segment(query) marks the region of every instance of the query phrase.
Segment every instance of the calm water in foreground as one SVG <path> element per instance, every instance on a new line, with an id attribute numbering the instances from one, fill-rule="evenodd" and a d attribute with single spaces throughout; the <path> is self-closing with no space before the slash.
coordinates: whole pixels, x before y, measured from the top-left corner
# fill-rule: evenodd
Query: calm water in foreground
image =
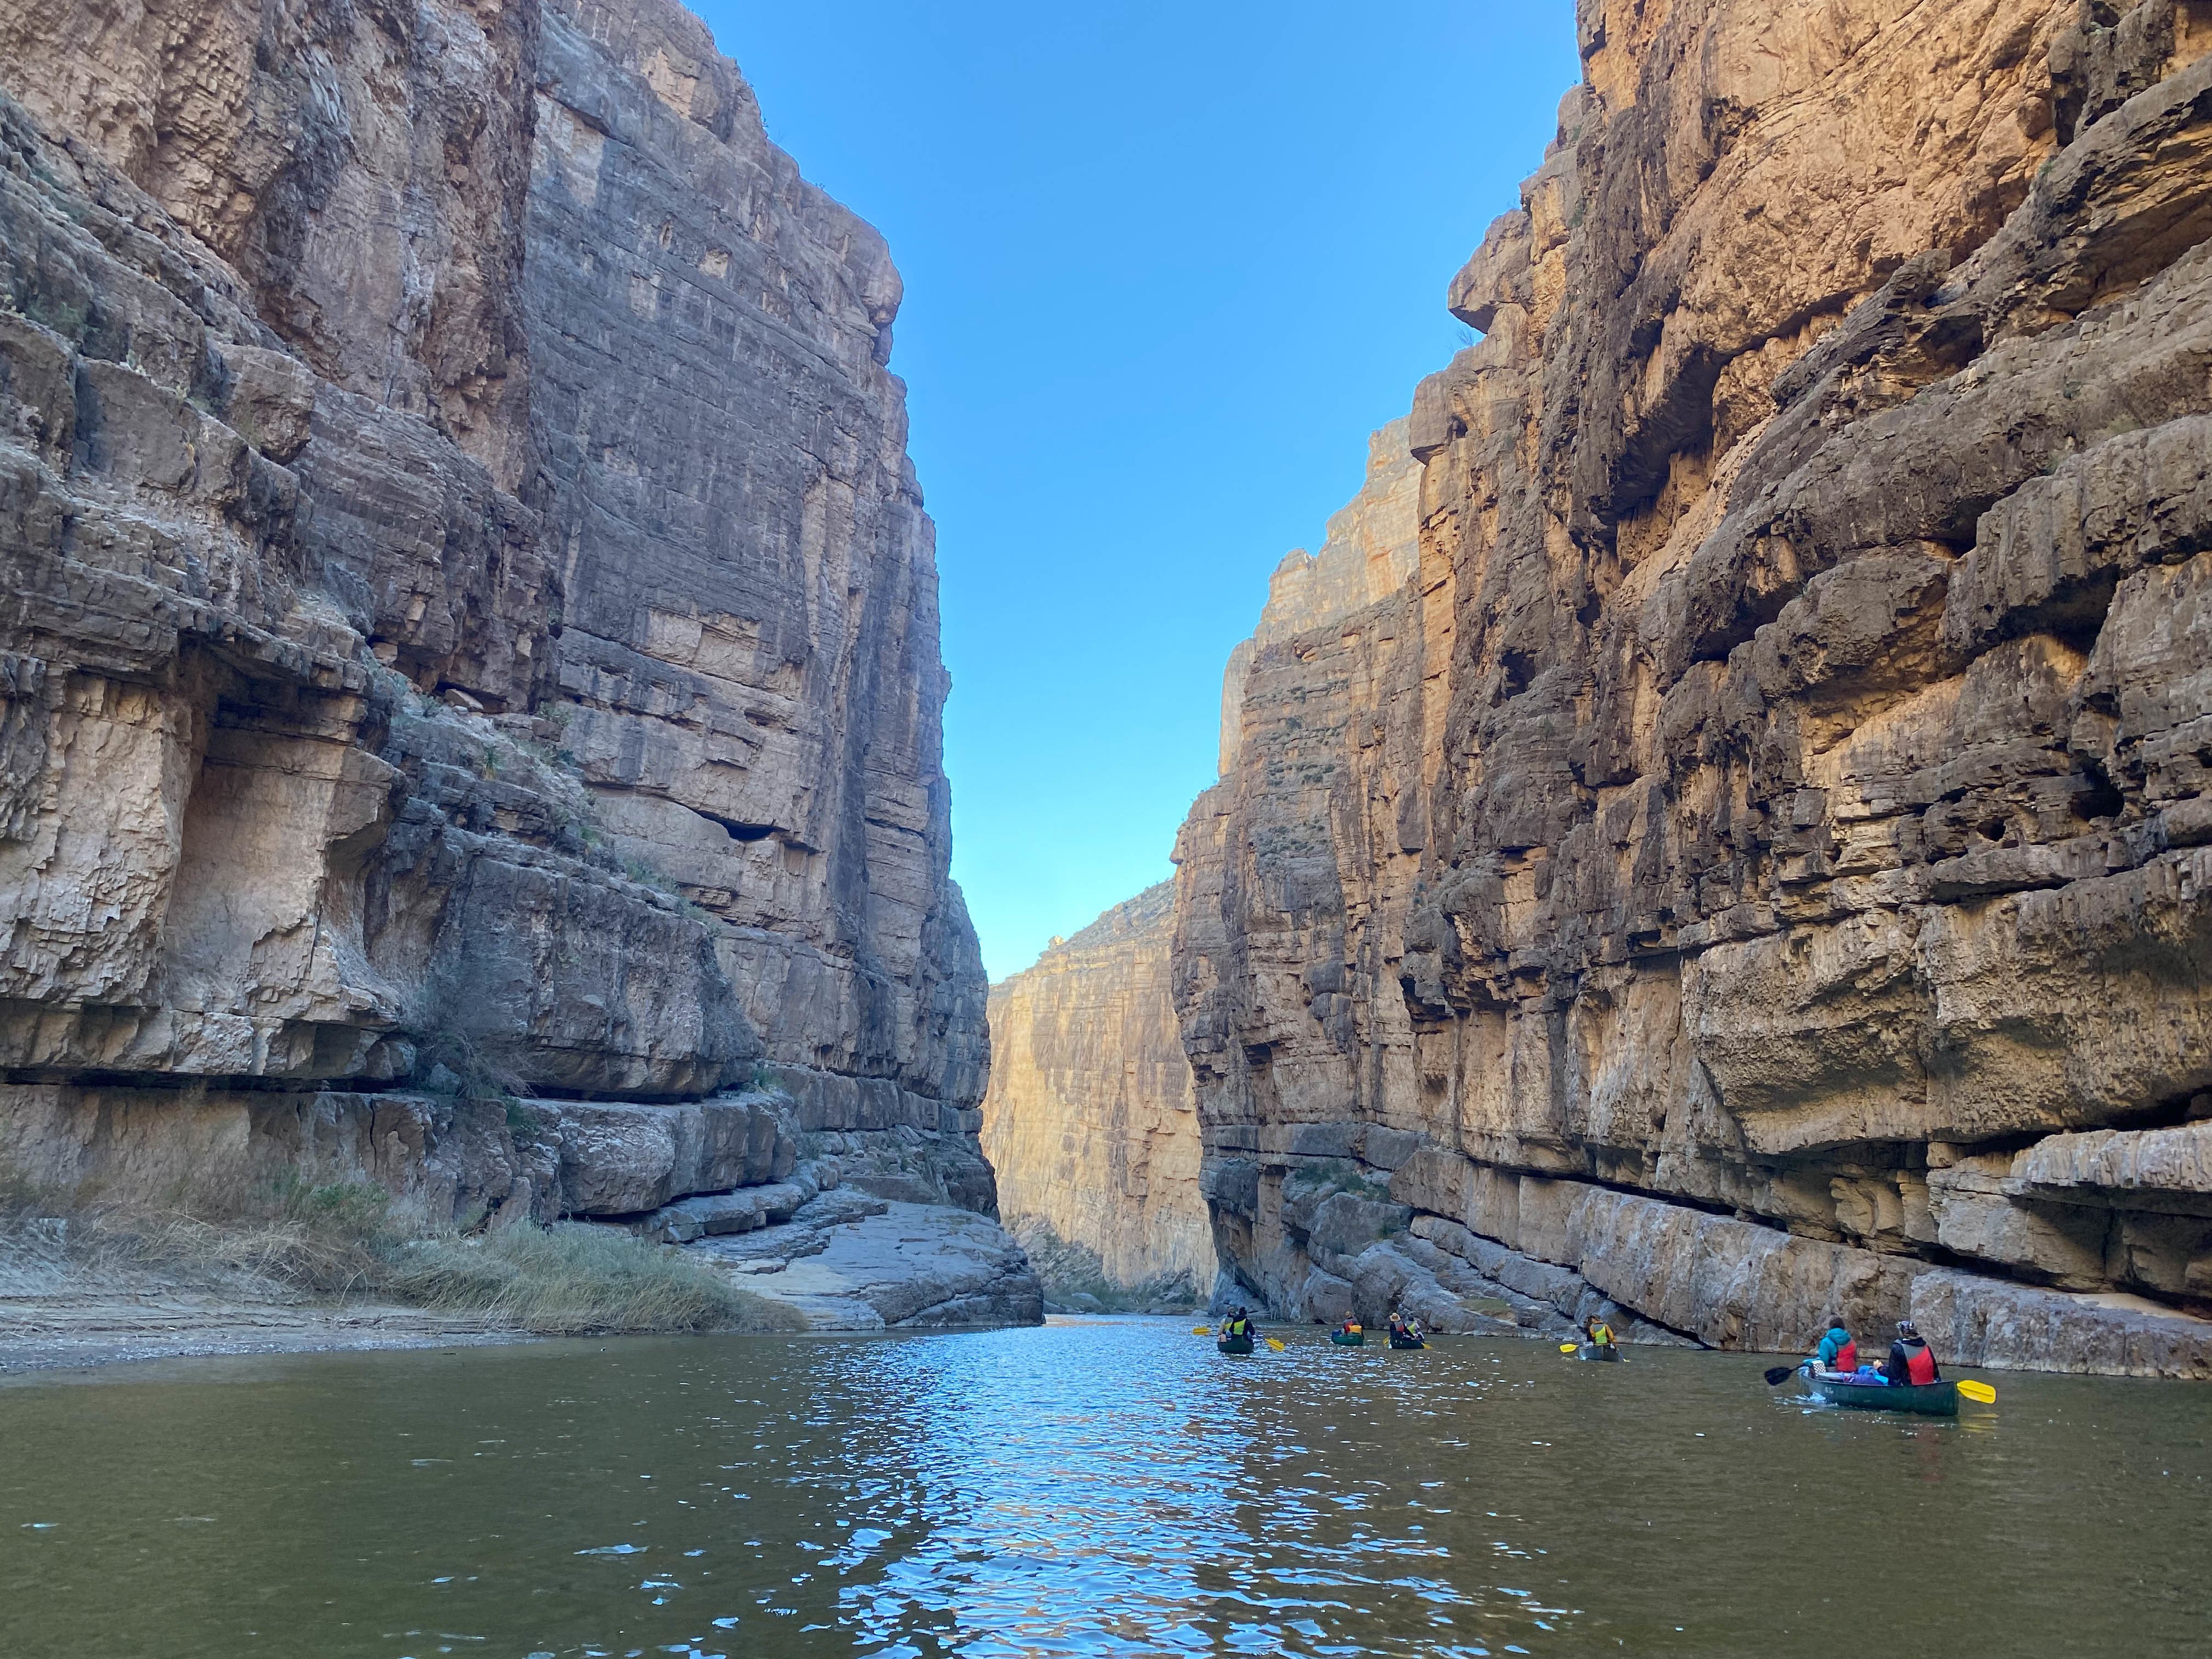
<path id="1" fill-rule="evenodd" d="M 1762 1386 L 1763 1358 L 1641 1352 L 1623 1367 L 1578 1364 L 1538 1344 L 1460 1338 L 1425 1353 L 1332 1350 L 1305 1332 L 1286 1354 L 1224 1360 L 1183 1324 L 1097 1321 L 988 1334 L 889 1339 L 727 1338 L 180 1364 L 0 1386 L 0 1652 L 11 1659 L 295 1656 L 940 1654 L 1740 1655 L 1882 1650 L 1923 1656 L 2206 1653 L 2212 1644 L 2212 1389 L 1999 1375 L 2000 1404 L 1949 1423 L 1808 1408 Z"/>

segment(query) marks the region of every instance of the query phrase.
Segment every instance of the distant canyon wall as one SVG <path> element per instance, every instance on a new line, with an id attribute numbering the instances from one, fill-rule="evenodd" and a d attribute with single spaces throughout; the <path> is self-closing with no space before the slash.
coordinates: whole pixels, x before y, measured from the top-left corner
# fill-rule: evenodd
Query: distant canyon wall
<path id="1" fill-rule="evenodd" d="M 993 1060 L 983 1109 L 982 1146 L 995 1172 L 1006 1223 L 1028 1243 L 1051 1291 L 1148 1300 L 1209 1294 L 1217 1268 L 1207 1210 L 1199 1187 L 1200 1146 L 1192 1074 L 1180 1043 L 1170 985 L 1173 918 L 1171 887 L 1164 883 L 1108 911 L 1088 927 L 1048 949 L 1034 966 L 992 987 L 989 1000 Z"/>
<path id="2" fill-rule="evenodd" d="M 1839 1316 L 1874 1338 L 1910 1313 L 1948 1360 L 2089 1371 L 2212 1376 L 2212 5 L 2040 0 L 1582 0 L 1583 82 L 1563 102 L 1556 143 L 1450 288 L 1451 309 L 1486 337 L 1419 388 L 1407 444 L 1419 469 L 1417 568 L 1347 612 L 1255 644 L 1231 670 L 1222 782 L 1199 799 L 1179 839 L 1173 994 L 1195 1083 L 1214 1238 L 1243 1286 L 1285 1314 L 1320 1318 L 1404 1303 L 1449 1328 L 1552 1327 L 1602 1306 L 1653 1339 L 1790 1350 Z"/>
<path id="3" fill-rule="evenodd" d="M 1054 942 L 1034 966 L 991 988 L 992 1062 L 982 1144 L 996 1173 L 1009 1224 L 1028 1240 L 1049 1285 L 1062 1295 L 1082 1291 L 1094 1277 L 1109 1294 L 1147 1299 L 1180 1282 L 1202 1296 L 1215 1285 L 1218 1268 L 1206 1202 L 1199 1185 L 1200 1145 L 1193 1073 L 1183 1052 L 1171 989 L 1174 888 L 1164 883 L 1109 910 L 1073 937 Z M 1224 682 L 1221 764 L 1224 775 L 1237 765 L 1244 678 L 1261 648 L 1358 610 L 1396 591 L 1418 567 L 1420 468 L 1408 449 L 1408 422 L 1400 418 L 1371 434 L 1362 488 L 1329 521 L 1319 551 L 1294 549 L 1278 563 L 1255 633 L 1233 650 Z"/>
<path id="4" fill-rule="evenodd" d="M 800 1135 L 889 1194 L 993 1211 L 994 1185 L 975 1140 L 988 1046 L 981 961 L 950 861 L 933 537 L 906 453 L 903 384 L 886 369 L 901 286 L 882 240 L 768 142 L 750 91 L 699 21 L 668 0 L 257 6 L 0 3 L 0 1158 L 36 1185 L 233 1194 L 305 1170 L 372 1175 L 449 1214 L 604 1211 L 594 1192 L 670 1198 L 769 1177 Z M 781 1090 L 777 1130 L 755 1109 Z"/>

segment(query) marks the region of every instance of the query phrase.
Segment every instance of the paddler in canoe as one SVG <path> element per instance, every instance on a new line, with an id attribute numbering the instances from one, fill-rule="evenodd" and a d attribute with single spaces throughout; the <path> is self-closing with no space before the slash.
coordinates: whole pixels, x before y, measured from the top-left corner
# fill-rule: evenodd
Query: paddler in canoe
<path id="1" fill-rule="evenodd" d="M 1364 1346 L 1364 1328 L 1354 1316 L 1348 1315 L 1330 1334 L 1330 1340 L 1334 1346 Z"/>
<path id="2" fill-rule="evenodd" d="M 1217 1343 L 1218 1350 L 1224 1354 L 1250 1354 L 1254 1350 L 1254 1333 L 1248 1310 L 1240 1304 L 1221 1325 Z"/>
<path id="3" fill-rule="evenodd" d="M 1840 1321 L 1832 1321 L 1809 1363 L 1814 1370 L 1850 1374 L 1857 1370 L 1856 1341 Z"/>
<path id="4" fill-rule="evenodd" d="M 1897 1338 L 1881 1367 L 1856 1366 L 1856 1345 L 1840 1326 L 1832 1328 L 1821 1344 L 1821 1353 L 1829 1352 L 1830 1339 L 1842 1334 L 1843 1340 L 1835 1346 L 1832 1367 L 1821 1364 L 1820 1354 L 1803 1364 L 1817 1394 L 1832 1404 L 1863 1408 L 1905 1411 L 1938 1415 L 1955 1415 L 1958 1409 L 1958 1391 L 1942 1382 L 1939 1365 L 1911 1319 L 1899 1322 Z"/>
<path id="5" fill-rule="evenodd" d="M 1620 1357 L 1615 1334 L 1610 1324 L 1595 1315 L 1584 1316 L 1582 1325 L 1585 1342 L 1575 1358 L 1584 1360 L 1618 1361 Z"/>
<path id="6" fill-rule="evenodd" d="M 1400 1310 L 1394 1310 L 1389 1317 L 1389 1345 L 1394 1349 L 1419 1349 L 1425 1346 L 1425 1339 L 1419 1322 L 1409 1319 Z"/>
<path id="7" fill-rule="evenodd" d="M 1925 1387 L 1940 1381 L 1940 1370 L 1930 1349 L 1917 1332 L 1914 1322 L 1909 1319 L 1898 1322 L 1898 1334 L 1882 1369 L 1885 1378 L 1893 1386 Z"/>

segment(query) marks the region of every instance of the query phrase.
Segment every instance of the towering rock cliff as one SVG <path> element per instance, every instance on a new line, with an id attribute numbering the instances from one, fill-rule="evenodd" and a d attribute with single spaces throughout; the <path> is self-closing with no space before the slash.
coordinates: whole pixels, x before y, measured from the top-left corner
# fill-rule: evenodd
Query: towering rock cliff
<path id="1" fill-rule="evenodd" d="M 1370 434 L 1365 477 L 1358 494 L 1328 520 L 1324 544 L 1317 555 L 1296 548 L 1284 557 L 1270 578 L 1268 596 L 1254 635 L 1233 647 L 1224 678 L 1219 769 L 1225 777 L 1237 765 L 1243 725 L 1242 704 L 1246 678 L 1261 647 L 1284 641 L 1389 596 L 1403 585 L 1419 566 L 1420 469 L 1408 449 L 1408 422 L 1401 417 Z"/>
<path id="2" fill-rule="evenodd" d="M 885 369 L 900 285 L 878 236 L 800 178 L 702 24 L 670 2 L 236 6 L 0 5 L 0 547 L 9 574 L 0 635 L 0 1157 L 33 1183 L 221 1195 L 301 1172 L 368 1171 L 440 1213 L 621 1213 L 786 1176 L 803 1152 L 888 1197 L 994 1210 L 975 1138 L 988 1048 L 981 963 L 949 863 L 933 549 L 904 444 L 903 386 Z"/>
<path id="3" fill-rule="evenodd" d="M 1832 1315 L 1873 1331 L 1909 1311 L 1948 1358 L 2061 1369 L 2212 1376 L 2212 9 L 2195 1 L 1582 0 L 1583 83 L 1563 102 L 1557 143 L 1450 289 L 1451 309 L 1487 337 L 1419 389 L 1408 442 L 1421 470 L 1419 569 L 1385 598 L 1257 647 L 1235 682 L 1224 781 L 1196 805 L 1180 839 L 1174 994 L 1197 1088 L 1215 1238 L 1243 1284 L 1286 1312 L 1320 1316 L 1401 1298 L 1462 1328 L 1508 1308 L 1536 1324 L 1611 1301 L 1666 1330 L 1727 1346 L 1793 1347 Z"/>
<path id="4" fill-rule="evenodd" d="M 1006 1224 L 1028 1247 L 1050 1291 L 1135 1304 L 1201 1296 L 1212 1290 L 1217 1270 L 1207 1212 L 1199 1188 L 1200 1149 L 1191 1073 L 1181 1047 L 1169 985 L 1173 895 L 1164 883 L 1108 911 L 1089 927 L 1047 950 L 1034 966 L 991 988 L 989 1004 L 993 1060 L 983 1109 L 982 1145 L 995 1173 Z"/>

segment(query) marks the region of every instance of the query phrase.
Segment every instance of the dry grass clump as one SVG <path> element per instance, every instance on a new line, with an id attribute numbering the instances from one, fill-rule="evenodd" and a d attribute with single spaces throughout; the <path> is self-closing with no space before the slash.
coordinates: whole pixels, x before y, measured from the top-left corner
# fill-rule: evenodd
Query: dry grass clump
<path id="1" fill-rule="evenodd" d="M 611 1228 L 568 1223 L 544 1230 L 516 1226 L 478 1239 L 434 1237 L 408 1242 L 394 1253 L 383 1285 L 387 1293 L 412 1304 L 452 1313 L 476 1313 L 501 1323 L 544 1334 L 630 1334 L 732 1329 L 799 1329 L 804 1322 L 787 1306 L 738 1289 L 720 1274 L 670 1249 L 650 1244 Z"/>
<path id="2" fill-rule="evenodd" d="M 408 1305 L 542 1335 L 799 1328 L 805 1322 L 785 1305 L 739 1289 L 717 1271 L 611 1227 L 563 1223 L 546 1230 L 519 1224 L 476 1237 L 428 1226 L 373 1183 L 287 1183 L 232 1208 L 141 1206 L 83 1196 L 65 1200 L 0 1177 L 0 1288 L 48 1295 L 187 1290 L 245 1302 L 367 1300 Z"/>

